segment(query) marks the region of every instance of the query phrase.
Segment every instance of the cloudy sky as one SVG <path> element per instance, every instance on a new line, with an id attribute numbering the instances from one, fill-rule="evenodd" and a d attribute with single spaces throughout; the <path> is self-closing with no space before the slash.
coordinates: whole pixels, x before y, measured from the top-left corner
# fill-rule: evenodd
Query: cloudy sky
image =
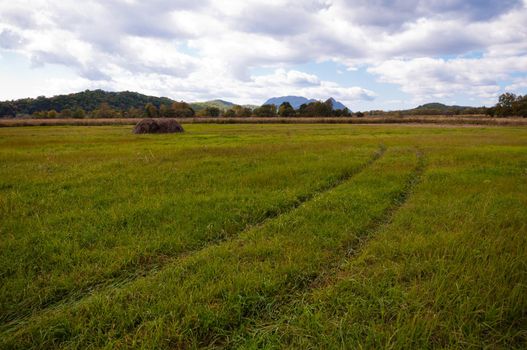
<path id="1" fill-rule="evenodd" d="M 220 98 L 239 103 L 262 104 L 269 96 L 300 95 L 311 98 L 324 99 L 333 96 L 355 110 L 407 108 L 426 102 L 437 101 L 450 104 L 475 105 L 494 104 L 499 94 L 505 91 L 527 94 L 527 0 L 309 0 L 299 1 L 277 0 L 84 0 L 0 0 L 0 100 L 66 93 L 98 88 L 114 91 L 129 90 L 187 101 L 197 101 Z"/>

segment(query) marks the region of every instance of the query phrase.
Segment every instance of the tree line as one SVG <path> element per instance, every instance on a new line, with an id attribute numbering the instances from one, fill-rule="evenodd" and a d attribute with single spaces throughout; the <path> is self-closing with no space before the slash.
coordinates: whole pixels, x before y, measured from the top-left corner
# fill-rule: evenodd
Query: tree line
<path id="1" fill-rule="evenodd" d="M 148 96 L 133 92 L 106 92 L 101 90 L 87 91 L 74 94 L 57 96 L 49 98 L 42 97 L 0 102 L 0 117 L 30 116 L 36 118 L 143 118 L 147 117 L 158 118 L 222 117 L 233 118 L 264 117 L 332 117 L 391 116 L 434 115 L 462 115 L 470 114 L 500 117 L 516 116 L 527 117 L 527 95 L 523 96 L 510 93 L 505 93 L 500 96 L 497 104 L 492 107 L 471 107 L 447 106 L 440 104 L 427 104 L 411 110 L 385 112 L 380 110 L 365 112 L 358 112 L 352 113 L 348 108 L 340 109 L 334 109 L 332 100 L 311 102 L 302 105 L 297 109 L 293 108 L 290 103 L 284 102 L 279 106 L 268 104 L 252 109 L 244 106 L 235 105 L 227 109 L 222 109 L 212 106 L 208 106 L 196 112 L 190 104 L 182 101 L 178 102 L 167 98 Z"/>
<path id="2" fill-rule="evenodd" d="M 65 95 L 48 99 L 41 97 L 34 99 L 0 102 L 0 117 L 13 117 L 23 115 L 40 118 L 169 118 L 212 117 L 244 118 L 253 117 L 293 117 L 297 116 L 306 117 L 348 117 L 353 115 L 347 108 L 341 109 L 333 109 L 333 103 L 331 98 L 324 102 L 317 101 L 301 105 L 299 109 L 295 110 L 288 101 L 278 106 L 267 104 L 253 109 L 243 106 L 235 105 L 227 109 L 222 109 L 212 106 L 208 106 L 196 112 L 191 105 L 183 101 L 179 102 L 164 98 L 154 98 L 139 94 L 142 97 L 135 101 L 129 93 L 108 93 L 97 89 L 97 91 L 87 91 L 79 94 Z M 93 102 L 105 97 L 112 97 L 105 100 L 95 107 Z"/>
<path id="3" fill-rule="evenodd" d="M 511 93 L 505 93 L 500 96 L 497 104 L 493 107 L 488 109 L 487 112 L 488 115 L 499 117 L 503 117 L 516 116 L 527 117 L 527 95 L 522 96 Z"/>

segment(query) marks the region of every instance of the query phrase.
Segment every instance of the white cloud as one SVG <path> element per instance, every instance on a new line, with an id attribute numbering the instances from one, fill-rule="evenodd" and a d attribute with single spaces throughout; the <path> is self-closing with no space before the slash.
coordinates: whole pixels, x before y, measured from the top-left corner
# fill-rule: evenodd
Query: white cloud
<path id="1" fill-rule="evenodd" d="M 331 61 L 344 64 L 349 72 L 364 67 L 381 81 L 400 85 L 402 90 L 418 99 L 447 97 L 462 91 L 484 99 L 493 98 L 499 91 L 503 81 L 512 79 L 513 73 L 526 72 L 525 62 L 527 55 L 527 2 L 516 0 L 412 0 L 388 2 L 383 0 L 312 0 L 299 2 L 290 0 L 244 0 L 176 1 L 96 0 L 81 2 L 70 0 L 20 0 L 0 2 L 0 48 L 25 56 L 36 66 L 59 64 L 74 69 L 79 78 L 77 86 L 137 90 L 176 98 L 197 99 L 232 96 L 241 102 L 255 102 L 280 93 L 289 94 L 303 94 L 318 98 L 334 97 L 349 101 L 373 99 L 375 92 L 359 87 L 346 87 L 324 79 L 318 72 L 300 72 L 294 65 L 312 62 Z M 268 75 L 251 76 L 252 68 L 262 68 L 274 72 Z M 463 58 L 468 53 L 478 52 L 481 57 Z"/>
<path id="2" fill-rule="evenodd" d="M 317 86 L 321 85 L 320 79 L 315 75 L 309 74 L 302 72 L 294 70 L 287 71 L 284 69 L 277 69 L 273 74 L 269 75 L 264 75 L 253 77 L 252 78 L 256 86 L 262 87 L 271 86 L 281 86 L 285 85 L 294 87 Z"/>
<path id="3" fill-rule="evenodd" d="M 506 90 L 514 93 L 518 93 L 520 91 L 524 89 L 527 89 L 527 77 L 522 77 L 524 78 L 517 78 L 513 80 L 512 84 L 509 85 L 505 88 Z"/>
<path id="4" fill-rule="evenodd" d="M 499 81 L 505 79 L 514 72 L 527 71 L 527 56 L 519 56 L 517 57 L 499 58 L 487 57 L 472 59 L 459 58 L 450 60 L 429 58 L 418 58 L 407 60 L 399 59 L 386 61 L 368 69 L 372 73 L 378 75 L 381 81 L 400 85 L 403 91 L 421 100 L 425 97 L 442 98 L 455 96 L 461 93 L 480 97 L 487 100 L 496 98 L 500 91 Z"/>

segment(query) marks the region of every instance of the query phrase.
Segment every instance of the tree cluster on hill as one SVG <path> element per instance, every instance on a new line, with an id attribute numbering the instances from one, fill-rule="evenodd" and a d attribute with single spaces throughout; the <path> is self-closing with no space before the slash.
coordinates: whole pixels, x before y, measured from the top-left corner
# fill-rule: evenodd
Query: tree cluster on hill
<path id="1" fill-rule="evenodd" d="M 4 116 L 13 117 L 19 115 L 31 115 L 35 113 L 57 111 L 55 112 L 60 113 L 66 110 L 66 115 L 83 109 L 86 115 L 98 109 L 103 109 L 102 114 L 106 113 L 105 109 L 109 108 L 120 111 L 128 111 L 131 109 L 143 109 L 149 102 L 158 108 L 163 104 L 170 106 L 174 101 L 168 98 L 148 96 L 134 92 L 127 91 L 121 92 L 108 92 L 101 90 L 87 90 L 79 93 L 49 97 L 42 96 L 35 98 L 30 98 L 0 102 L 0 116 Z M 80 115 L 82 111 L 75 114 Z"/>
<path id="2" fill-rule="evenodd" d="M 35 112 L 31 115 L 36 118 L 86 118 L 172 118 L 182 118 L 193 117 L 195 114 L 193 109 L 185 102 L 174 102 L 169 105 L 161 104 L 158 109 L 153 103 L 148 103 L 143 107 L 131 107 L 127 109 L 118 109 L 114 108 L 105 101 L 97 108 L 87 113 L 83 108 L 65 109 L 59 112 L 54 109 L 47 111 L 41 111 Z"/>

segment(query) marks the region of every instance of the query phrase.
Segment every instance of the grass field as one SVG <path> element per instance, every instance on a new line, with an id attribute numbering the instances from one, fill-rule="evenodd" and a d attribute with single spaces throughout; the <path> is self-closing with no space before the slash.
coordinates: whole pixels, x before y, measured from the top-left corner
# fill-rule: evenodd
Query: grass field
<path id="1" fill-rule="evenodd" d="M 343 348 L 527 348 L 527 129 L 523 127 L 431 127 L 326 125 L 223 125 L 188 124 L 184 135 L 132 135 L 130 126 L 55 126 L 0 129 L 0 349 L 80 348 L 290 348 L 294 349 Z"/>

